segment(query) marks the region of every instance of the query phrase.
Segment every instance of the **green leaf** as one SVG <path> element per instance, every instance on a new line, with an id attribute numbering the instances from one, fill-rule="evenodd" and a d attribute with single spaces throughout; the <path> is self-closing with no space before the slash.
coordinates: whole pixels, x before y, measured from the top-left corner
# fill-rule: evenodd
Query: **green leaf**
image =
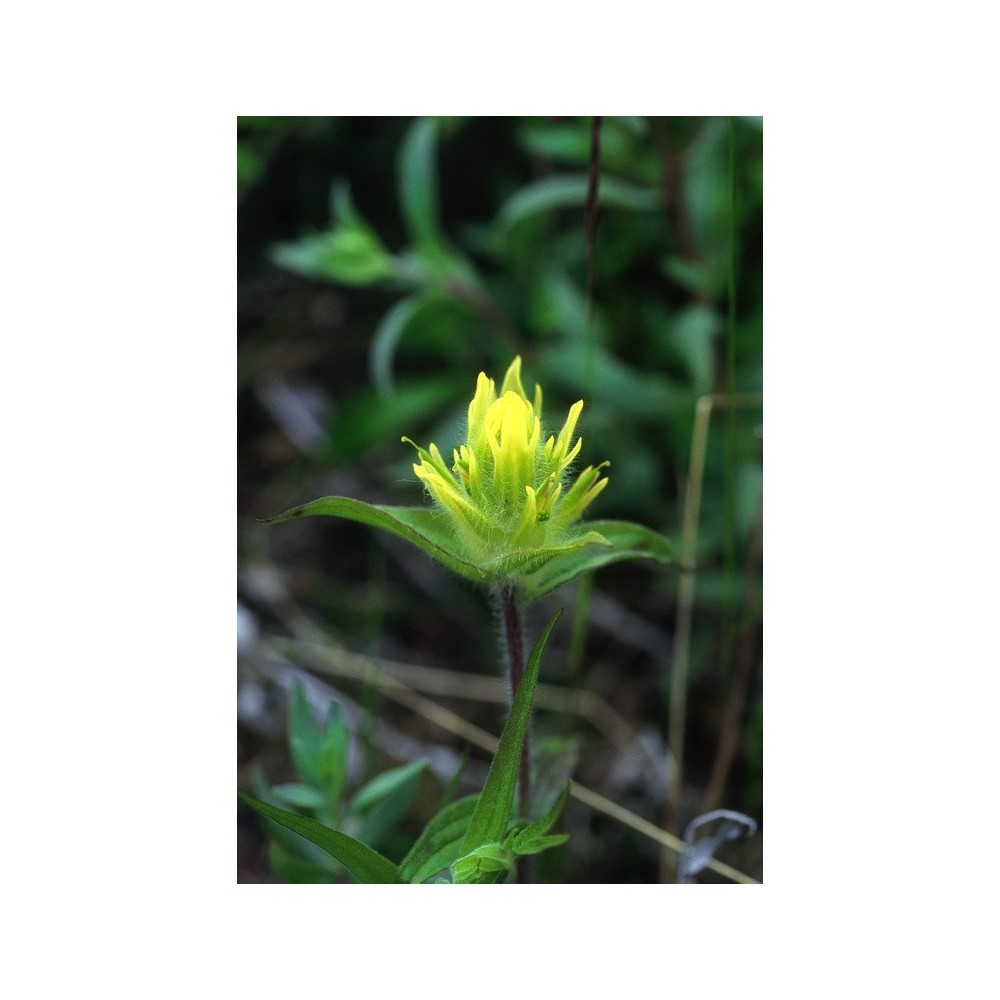
<path id="1" fill-rule="evenodd" d="M 386 771 L 367 782 L 355 795 L 349 806 L 350 812 L 365 812 L 381 801 L 392 796 L 416 781 L 429 762 L 425 759 L 420 759 L 403 766 Z"/>
<path id="2" fill-rule="evenodd" d="M 399 169 L 400 202 L 404 219 L 414 241 L 420 243 L 439 244 L 443 242 L 438 225 L 438 209 L 435 170 L 436 127 L 434 121 L 428 118 L 419 118 L 412 125 L 405 139 L 400 154 Z"/>
<path id="3" fill-rule="evenodd" d="M 474 562 L 460 541 L 452 535 L 446 516 L 433 508 L 372 505 L 346 497 L 324 497 L 291 509 L 261 523 L 276 524 L 302 516 L 337 516 L 386 530 L 415 544 L 428 555 L 463 577 L 481 583 L 494 581 L 505 574 L 535 571 L 524 577 L 521 586 L 522 597 L 530 601 L 547 593 L 584 571 L 625 559 L 639 558 L 668 563 L 673 560 L 673 548 L 665 538 L 640 525 L 622 521 L 598 521 L 585 524 L 591 531 L 582 539 L 567 546 L 516 553 L 486 568 Z"/>
<path id="4" fill-rule="evenodd" d="M 339 800 L 346 771 L 347 735 L 338 704 L 331 703 L 328 722 L 321 733 L 301 683 L 296 683 L 290 709 L 289 740 L 292 759 L 301 778 L 325 796 L 326 802 L 333 804 Z"/>
<path id="5" fill-rule="evenodd" d="M 323 808 L 327 803 L 326 799 L 318 789 L 311 785 L 296 783 L 277 785 L 273 789 L 274 796 L 285 804 L 298 809 L 309 809 L 313 810 Z"/>
<path id="6" fill-rule="evenodd" d="M 337 226 L 331 231 L 304 237 L 296 241 L 279 243 L 271 248 L 270 257 L 274 264 L 304 277 L 356 286 L 372 285 L 392 277 L 396 269 L 395 261 L 374 232 L 363 222 Z"/>
<path id="7" fill-rule="evenodd" d="M 270 837 L 279 842 L 288 854 L 301 857 L 313 864 L 322 866 L 326 863 L 335 864 L 328 856 L 315 845 L 305 840 L 281 825 L 265 818 L 264 825 Z M 253 774 L 253 788 L 258 799 L 278 809 L 285 807 L 283 801 L 277 797 L 267 782 L 262 772 L 258 770 Z"/>
<path id="8" fill-rule="evenodd" d="M 463 851 L 467 854 L 488 843 L 503 841 L 513 807 L 521 754 L 530 714 L 531 704 L 537 680 L 542 653 L 551 631 L 562 612 L 560 608 L 553 616 L 543 630 L 526 664 L 485 783 L 463 843 Z"/>
<path id="9" fill-rule="evenodd" d="M 524 600 L 535 600 L 584 572 L 625 559 L 637 559 L 652 560 L 662 564 L 675 562 L 673 545 L 664 537 L 644 526 L 629 521 L 589 521 L 586 526 L 594 530 L 611 543 L 611 547 L 581 549 L 556 556 L 522 583 L 521 592 Z"/>
<path id="10" fill-rule="evenodd" d="M 377 283 L 394 276 L 397 270 L 397 262 L 385 247 L 377 233 L 360 215 L 354 207 L 347 184 L 339 180 L 331 186 L 330 204 L 332 221 L 327 231 L 274 245 L 270 251 L 271 260 L 277 265 L 309 278 L 355 285 L 367 285 Z"/>
<path id="11" fill-rule="evenodd" d="M 389 442 L 396 448 L 403 433 L 412 433 L 416 426 L 452 407 L 465 382 L 450 376 L 440 378 L 428 378 L 397 384 L 392 395 L 386 398 L 371 390 L 360 391 L 346 401 L 330 425 L 322 457 L 334 463 L 351 462 L 370 449 Z"/>
<path id="12" fill-rule="evenodd" d="M 370 365 L 371 374 L 379 395 L 383 397 L 389 397 L 394 393 L 393 362 L 397 345 L 405 329 L 416 315 L 430 300 L 415 295 L 403 299 L 394 305 L 379 323 L 373 336 L 371 348 Z"/>
<path id="13" fill-rule="evenodd" d="M 420 760 L 376 777 L 358 793 L 359 798 L 364 794 L 361 806 L 356 806 L 354 811 L 365 816 L 357 835 L 362 841 L 375 848 L 380 848 L 389 836 L 398 830 L 419 789 L 420 775 L 427 764 L 426 760 Z"/>
<path id="14" fill-rule="evenodd" d="M 529 184 L 517 191 L 501 208 L 497 219 L 501 228 L 508 231 L 520 221 L 538 213 L 569 207 L 584 206 L 590 179 L 587 174 L 574 174 L 546 178 Z M 652 210 L 660 206 L 659 194 L 652 190 L 635 186 L 609 177 L 601 176 L 598 188 L 598 200 L 601 207 L 640 210 Z"/>
<path id="15" fill-rule="evenodd" d="M 461 544 L 451 533 L 446 519 L 435 509 L 424 507 L 400 507 L 369 504 L 346 497 L 324 497 L 291 509 L 271 518 L 263 520 L 264 524 L 276 524 L 303 516 L 336 516 L 366 524 L 389 532 L 403 538 L 422 549 L 425 553 L 460 575 L 477 582 L 488 582 L 490 576 L 471 560 Z"/>
<path id="16" fill-rule="evenodd" d="M 460 858 L 452 866 L 454 884 L 494 884 L 504 881 L 513 868 L 514 862 L 513 855 L 498 843 L 489 843 L 479 847 Z"/>
<path id="17" fill-rule="evenodd" d="M 292 759 L 298 774 L 312 785 L 318 785 L 318 760 L 320 745 L 320 735 L 318 725 L 301 683 L 296 681 L 289 713 L 289 744 Z"/>
<path id="18" fill-rule="evenodd" d="M 693 400 L 689 389 L 660 374 L 642 371 L 624 362 L 599 344 L 593 348 L 592 386 L 588 384 L 586 354 L 577 344 L 566 342 L 546 349 L 539 357 L 538 363 L 545 378 L 587 398 L 596 407 L 606 405 L 625 415 L 661 426 L 665 419 L 687 415 L 693 406 Z"/>
<path id="19" fill-rule="evenodd" d="M 423 882 L 447 868 L 462 854 L 462 844 L 479 796 L 473 795 L 458 800 L 442 808 L 429 822 L 399 867 L 400 875 L 404 881 L 416 884 Z"/>
<path id="20" fill-rule="evenodd" d="M 546 836 L 559 818 L 567 802 L 571 786 L 567 783 L 558 799 L 550 811 L 541 819 L 525 827 L 513 838 L 512 849 L 516 854 L 522 855 L 539 853 L 548 848 L 568 841 L 568 835 L 558 835 Z"/>
<path id="21" fill-rule="evenodd" d="M 360 882 L 370 884 L 397 884 L 402 882 L 397 869 L 389 860 L 363 843 L 338 831 L 332 830 L 313 820 L 269 805 L 242 792 L 238 792 L 239 799 L 262 815 L 300 835 L 321 848 L 345 866 Z"/>
<path id="22" fill-rule="evenodd" d="M 303 859 L 278 841 L 272 841 L 268 848 L 268 864 L 271 870 L 283 884 L 328 884 L 335 881 L 336 873 L 343 870 L 334 860 L 327 855 L 319 852 L 319 856 L 325 864 Z"/>

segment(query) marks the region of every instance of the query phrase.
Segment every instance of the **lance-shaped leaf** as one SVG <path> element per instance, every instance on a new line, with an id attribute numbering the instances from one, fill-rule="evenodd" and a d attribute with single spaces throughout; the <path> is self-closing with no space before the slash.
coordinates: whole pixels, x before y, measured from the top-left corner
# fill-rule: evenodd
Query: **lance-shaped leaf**
<path id="1" fill-rule="evenodd" d="M 568 782 L 555 804 L 546 816 L 509 836 L 507 845 L 517 855 L 537 854 L 549 848 L 566 842 L 570 838 L 565 834 L 550 835 L 549 831 L 558 819 L 564 808 L 569 795 L 570 785 Z"/>
<path id="2" fill-rule="evenodd" d="M 388 531 L 416 545 L 428 555 L 463 577 L 479 583 L 495 582 L 513 578 L 518 579 L 523 599 L 529 601 L 544 595 L 584 572 L 624 559 L 645 559 L 665 563 L 674 561 L 674 548 L 666 538 L 641 525 L 622 521 L 596 521 L 586 523 L 587 533 L 561 545 L 519 550 L 484 564 L 479 564 L 452 530 L 447 514 L 434 508 L 375 505 L 345 497 L 324 497 L 293 508 L 261 523 L 277 524 L 304 516 L 335 516 L 355 521 Z"/>
<path id="3" fill-rule="evenodd" d="M 397 884 L 403 882 L 395 865 L 382 855 L 356 839 L 326 827 L 316 821 L 272 806 L 241 792 L 237 792 L 240 800 L 264 816 L 300 835 L 325 851 L 341 863 L 362 883 L 375 884 Z"/>
<path id="4" fill-rule="evenodd" d="M 480 582 L 488 582 L 489 576 L 485 570 L 471 561 L 463 546 L 449 529 L 441 513 L 431 508 L 375 505 L 349 498 L 331 496 L 321 498 L 293 508 L 263 522 L 267 524 L 278 524 L 298 517 L 319 515 L 341 517 L 388 531 L 418 546 L 427 554 L 462 576 Z"/>
<path id="5" fill-rule="evenodd" d="M 645 559 L 667 564 L 674 561 L 674 549 L 669 540 L 647 528 L 630 522 L 605 520 L 590 522 L 585 525 L 609 542 L 609 546 L 594 546 L 558 554 L 522 582 L 522 595 L 525 600 L 533 600 L 546 594 L 584 572 L 615 562 L 628 559 Z"/>
<path id="6" fill-rule="evenodd" d="M 463 854 L 467 855 L 486 844 L 501 843 L 504 839 L 513 807 L 521 754 L 529 719 L 531 704 L 538 676 L 541 657 L 550 634 L 561 613 L 561 608 L 553 616 L 543 630 L 529 658 L 520 681 L 482 792 L 470 822 L 463 844 Z"/>

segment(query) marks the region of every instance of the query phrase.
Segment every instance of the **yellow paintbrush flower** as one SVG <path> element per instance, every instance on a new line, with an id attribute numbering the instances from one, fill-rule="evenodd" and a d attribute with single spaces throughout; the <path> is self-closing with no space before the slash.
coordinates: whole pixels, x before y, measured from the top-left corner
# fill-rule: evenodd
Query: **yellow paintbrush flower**
<path id="1" fill-rule="evenodd" d="M 441 509 L 447 512 L 469 554 L 480 564 L 501 563 L 508 565 L 517 553 L 565 551 L 591 544 L 611 544 L 594 532 L 583 535 L 568 530 L 608 483 L 600 474 L 608 462 L 583 470 L 568 489 L 569 469 L 582 447 L 582 438 L 572 439 L 584 402 L 575 402 L 558 434 L 546 436 L 542 423 L 542 390 L 537 384 L 530 400 L 521 382 L 521 356 L 509 365 L 498 394 L 495 382 L 484 373 L 479 373 L 475 394 L 469 406 L 466 441 L 453 451 L 453 464 L 449 468 L 435 443 L 424 450 L 408 438 L 402 438 L 416 448 L 421 460 L 413 469 Z M 534 560 L 523 563 L 527 573 Z"/>

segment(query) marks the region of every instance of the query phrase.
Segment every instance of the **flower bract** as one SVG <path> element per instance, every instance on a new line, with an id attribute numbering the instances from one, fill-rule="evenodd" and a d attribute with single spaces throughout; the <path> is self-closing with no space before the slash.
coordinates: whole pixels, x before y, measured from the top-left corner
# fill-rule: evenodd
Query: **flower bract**
<path id="1" fill-rule="evenodd" d="M 587 534 L 572 527 L 609 482 L 601 473 L 608 461 L 571 475 L 571 466 L 582 448 L 582 438 L 573 438 L 584 401 L 573 403 L 559 432 L 549 434 L 542 421 L 542 390 L 537 384 L 530 399 L 521 382 L 521 359 L 518 355 L 510 365 L 498 390 L 495 381 L 481 371 L 468 412 L 466 440 L 453 450 L 450 467 L 433 442 L 425 449 L 404 438 L 417 449 L 420 460 L 413 468 L 438 506 L 444 511 L 470 557 L 482 565 L 519 565 L 511 559 L 521 553 L 553 553 L 592 544 L 611 544 L 594 532 Z M 536 563 L 527 558 L 523 564 L 526 569 Z"/>

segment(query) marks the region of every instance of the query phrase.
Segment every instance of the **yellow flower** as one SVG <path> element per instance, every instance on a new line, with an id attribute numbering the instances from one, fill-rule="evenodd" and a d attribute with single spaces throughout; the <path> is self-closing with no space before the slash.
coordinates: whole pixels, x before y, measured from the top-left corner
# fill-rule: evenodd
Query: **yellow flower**
<path id="1" fill-rule="evenodd" d="M 415 447 L 422 461 L 412 467 L 438 505 L 447 512 L 469 554 L 479 563 L 487 564 L 524 551 L 607 542 L 594 534 L 589 541 L 573 541 L 567 530 L 607 485 L 600 472 L 609 462 L 583 470 L 568 489 L 569 469 L 582 447 L 582 438 L 572 439 L 584 402 L 574 403 L 559 433 L 546 437 L 541 421 L 542 391 L 537 384 L 530 400 L 521 382 L 521 359 L 518 355 L 508 368 L 498 394 L 495 382 L 480 372 L 475 393 L 469 407 L 466 441 L 454 450 L 450 470 L 435 443 L 425 449 L 406 438 L 402 439 Z"/>

